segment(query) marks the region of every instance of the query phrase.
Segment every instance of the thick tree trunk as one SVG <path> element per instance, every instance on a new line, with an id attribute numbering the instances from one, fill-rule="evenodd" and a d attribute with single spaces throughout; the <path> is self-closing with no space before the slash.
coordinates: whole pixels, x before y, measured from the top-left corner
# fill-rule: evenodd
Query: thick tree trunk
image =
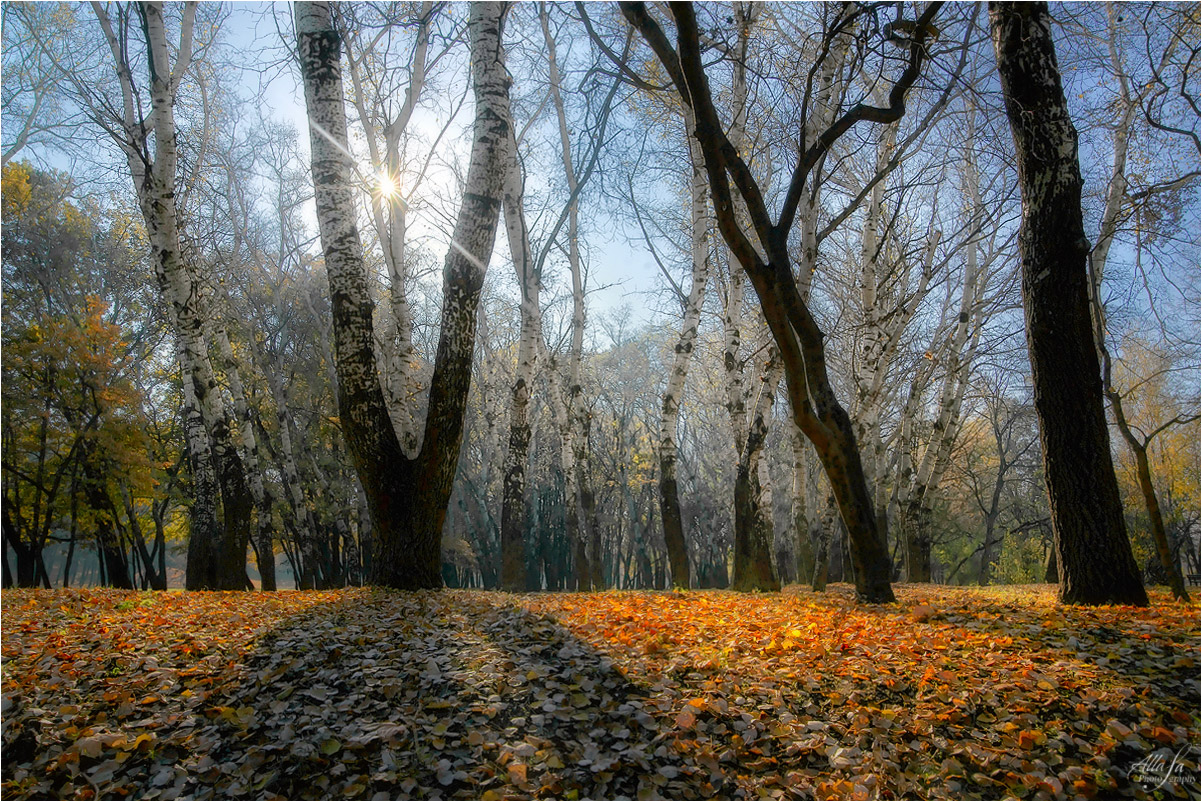
<path id="1" fill-rule="evenodd" d="M 735 538 L 732 589 L 740 591 L 777 591 L 780 585 L 773 566 L 772 555 L 774 536 L 770 492 L 760 469 L 763 448 L 767 438 L 771 413 L 780 377 L 779 363 L 773 354 L 762 378 L 760 392 L 753 409 L 753 415 L 736 471 L 735 492 Z"/>
<path id="2" fill-rule="evenodd" d="M 472 5 L 469 21 L 476 110 L 472 150 L 462 201 L 444 268 L 442 322 L 421 449 L 414 459 L 407 458 L 391 422 L 375 361 L 371 298 L 357 229 L 341 75 L 341 41 L 331 22 L 329 3 L 319 2 L 296 5 L 298 43 L 311 129 L 312 167 L 318 218 L 332 301 L 339 407 L 344 433 L 371 512 L 373 533 L 372 582 L 403 589 L 441 587 L 441 535 L 463 432 L 463 417 L 469 385 L 479 297 L 496 230 L 505 173 L 505 141 L 510 129 L 507 75 L 500 38 L 505 6 L 493 2 Z"/>
<path id="3" fill-rule="evenodd" d="M 1087 268 L 1089 244 L 1084 235 L 1076 132 L 1068 115 L 1053 44 L 1049 12 L 1045 3 L 990 3 L 991 30 L 1016 150 L 1023 211 L 1020 245 L 1023 295 L 1029 350 L 1055 546 L 1059 558 L 1060 598 L 1064 603 L 1147 605 L 1147 599 L 1130 546 L 1109 448 L 1098 359 L 1091 334 Z"/>

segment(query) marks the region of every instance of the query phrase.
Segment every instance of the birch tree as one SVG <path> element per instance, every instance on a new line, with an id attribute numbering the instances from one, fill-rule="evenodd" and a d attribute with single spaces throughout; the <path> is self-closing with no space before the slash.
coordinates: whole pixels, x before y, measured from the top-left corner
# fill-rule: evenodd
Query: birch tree
<path id="1" fill-rule="evenodd" d="M 540 293 L 541 274 L 536 265 L 523 205 L 524 176 L 519 157 L 517 139 L 511 127 L 504 143 L 506 151 L 506 176 L 503 190 L 505 223 L 510 252 L 520 292 L 519 309 L 520 325 L 515 372 L 511 388 L 509 437 L 504 466 L 501 532 L 502 590 L 523 591 L 525 584 L 525 545 L 523 537 L 525 518 L 526 464 L 528 460 L 531 431 L 528 411 L 542 337 Z"/>
<path id="2" fill-rule="evenodd" d="M 771 482 L 763 452 L 767 440 L 775 399 L 781 376 L 780 362 L 774 348 L 769 347 L 769 357 L 764 363 L 747 430 L 744 436 L 736 472 L 734 498 L 735 520 L 735 535 L 732 589 L 744 591 L 779 591 L 780 583 L 773 562 L 774 531 Z"/>
<path id="3" fill-rule="evenodd" d="M 688 297 L 679 297 L 683 310 L 679 336 L 675 346 L 673 360 L 661 406 L 658 449 L 659 473 L 659 502 L 674 587 L 688 589 L 691 581 L 689 556 L 681 513 L 677 473 L 678 448 L 677 435 L 681 399 L 697 337 L 711 266 L 709 237 L 710 221 L 707 204 L 706 187 L 701 154 L 690 137 L 690 231 L 692 276 Z"/>
<path id="4" fill-rule="evenodd" d="M 497 227 L 505 170 L 505 142 L 510 130 L 508 87 L 501 37 L 505 6 L 491 2 L 472 5 L 469 19 L 472 77 L 476 108 L 471 155 L 461 205 L 444 267 L 442 321 L 423 435 L 416 457 L 408 457 L 393 427 L 375 359 L 371 298 L 356 221 L 354 173 L 347 143 L 341 64 L 342 46 L 326 2 L 296 4 L 296 28 L 310 124 L 313 180 L 331 300 L 340 415 L 348 446 L 368 500 L 373 530 L 372 582 L 406 590 L 441 586 L 441 535 L 462 436 L 463 417 L 470 378 L 478 302 Z"/>
<path id="5" fill-rule="evenodd" d="M 61 62 L 57 66 L 91 121 L 101 127 L 124 155 L 146 227 L 156 273 L 177 341 L 181 372 L 192 386 L 186 396 L 196 404 L 196 416 L 189 414 L 188 443 L 195 497 L 191 512 L 187 585 L 190 589 L 242 589 L 246 587 L 245 556 L 250 533 L 251 511 L 244 470 L 234 442 L 232 426 L 221 401 L 209 356 L 201 294 L 182 253 L 177 208 L 177 163 L 175 108 L 183 82 L 191 67 L 194 47 L 207 42 L 215 27 L 203 25 L 205 39 L 195 39 L 197 5 L 185 4 L 178 22 L 178 42 L 172 46 L 163 7 L 159 2 L 110 7 L 94 1 L 91 6 L 103 35 L 104 46 L 119 83 L 120 101 L 116 103 L 103 96 L 102 89 L 89 82 L 86 71 Z M 144 58 L 149 80 L 143 85 L 133 75 L 137 57 Z M 140 31 L 140 41 L 134 36 L 135 24 Z"/>

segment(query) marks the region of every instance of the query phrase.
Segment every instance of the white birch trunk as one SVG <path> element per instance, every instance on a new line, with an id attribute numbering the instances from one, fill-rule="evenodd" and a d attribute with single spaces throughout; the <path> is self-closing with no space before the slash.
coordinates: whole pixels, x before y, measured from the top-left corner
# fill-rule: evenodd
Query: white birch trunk
<path id="1" fill-rule="evenodd" d="M 572 157 L 571 136 L 561 91 L 555 44 L 545 13 L 541 18 L 549 64 L 549 88 L 556 115 L 566 182 L 570 198 L 567 223 L 568 259 L 572 285 L 573 308 L 566 380 L 567 390 L 561 423 L 563 443 L 561 451 L 568 493 L 568 525 L 575 521 L 577 536 L 575 565 L 578 590 L 601 589 L 603 583 L 600 562 L 600 535 L 594 519 L 594 499 L 589 467 L 588 448 L 589 414 L 583 403 L 582 373 L 583 341 L 586 322 L 585 291 L 579 244 L 579 207 L 576 199 L 579 183 Z"/>
<path id="2" fill-rule="evenodd" d="M 685 300 L 681 328 L 661 406 L 658 450 L 661 517 L 670 564 L 673 586 L 688 589 L 690 585 L 690 570 L 687 540 L 684 534 L 676 473 L 677 451 L 677 436 L 680 402 L 697 336 L 710 271 L 709 218 L 707 211 L 708 184 L 704 171 L 703 159 L 690 132 L 689 136 L 691 173 L 691 251 L 692 277 L 689 295 Z"/>
<path id="3" fill-rule="evenodd" d="M 91 4 L 110 50 L 122 89 L 121 131 L 107 126 L 126 158 L 145 223 L 155 271 L 169 309 L 169 319 L 179 342 L 179 360 L 203 427 L 188 425 L 188 444 L 193 466 L 196 496 L 192 509 L 192 527 L 188 569 L 186 583 L 189 589 L 241 589 L 246 586 L 245 567 L 246 532 L 242 519 L 240 494 L 245 492 L 244 479 L 216 383 L 205 339 L 205 322 L 197 287 L 181 254 L 176 204 L 177 151 L 174 106 L 179 86 L 191 63 L 196 3 L 185 3 L 174 65 L 172 66 L 162 3 L 140 4 L 149 71 L 150 111 L 148 120 L 140 117 L 137 84 L 129 68 L 126 49 L 118 37 L 104 6 L 95 2 Z M 224 500 L 225 523 L 218 523 L 217 510 L 219 488 Z M 148 137 L 154 132 L 153 153 Z"/>
<path id="4" fill-rule="evenodd" d="M 537 273 L 523 208 L 524 178 L 514 133 L 511 128 L 507 141 L 508 165 L 504 188 L 504 216 L 511 256 L 520 290 L 520 326 L 516 367 L 510 396 L 510 432 L 503 477 L 501 539 L 502 561 L 502 589 L 514 592 L 523 590 L 525 585 L 525 477 L 531 434 L 528 410 L 542 335 L 541 328 L 540 279 Z"/>

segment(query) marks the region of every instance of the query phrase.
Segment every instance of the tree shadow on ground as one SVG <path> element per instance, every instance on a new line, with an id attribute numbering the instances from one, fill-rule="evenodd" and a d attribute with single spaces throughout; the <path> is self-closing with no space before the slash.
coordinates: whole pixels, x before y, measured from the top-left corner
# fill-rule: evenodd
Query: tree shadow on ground
<path id="1" fill-rule="evenodd" d="M 734 789 L 717 776 L 683 765 L 667 734 L 649 712 L 650 690 L 625 678 L 612 662 L 549 617 L 530 613 L 505 594 L 458 591 L 407 593 L 371 591 L 364 596 L 316 606 L 261 638 L 245 659 L 242 682 L 209 709 L 195 742 L 208 748 L 185 759 L 189 780 L 182 790 L 187 797 L 374 798 L 684 798 L 729 797 Z"/>

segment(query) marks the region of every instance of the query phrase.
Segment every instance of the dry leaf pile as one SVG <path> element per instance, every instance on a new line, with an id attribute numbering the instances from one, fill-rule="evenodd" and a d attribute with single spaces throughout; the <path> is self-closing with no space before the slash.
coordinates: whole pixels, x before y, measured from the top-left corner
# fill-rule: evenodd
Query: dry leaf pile
<path id="1" fill-rule="evenodd" d="M 1197 796 L 1199 728 L 1199 634 L 1197 606 L 1173 605 L 1157 594 L 1152 608 L 1058 608 L 1046 586 L 979 590 L 901 586 L 899 605 L 857 606 L 845 586 L 829 592 L 751 595 L 716 592 L 509 595 L 468 591 L 397 593 L 360 589 L 313 593 L 134 593 L 114 591 L 3 591 L 3 794 L 5 798 L 796 798 Z M 1160 787 L 1131 771 L 1139 763 L 1172 774 Z"/>

